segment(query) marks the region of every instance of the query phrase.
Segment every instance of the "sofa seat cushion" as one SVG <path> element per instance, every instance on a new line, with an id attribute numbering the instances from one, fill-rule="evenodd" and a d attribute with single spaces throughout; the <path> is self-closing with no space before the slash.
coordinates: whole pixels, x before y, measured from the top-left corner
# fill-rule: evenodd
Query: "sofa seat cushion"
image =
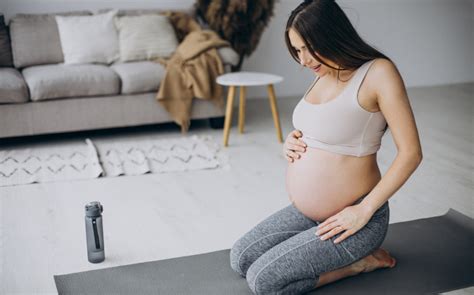
<path id="1" fill-rule="evenodd" d="M 30 99 L 36 101 L 59 98 L 64 98 L 82 96 L 115 95 L 119 93 L 120 87 L 120 81 L 118 75 L 106 65 L 87 64 L 74 65 L 56 64 L 50 65 L 36 66 L 25 68 L 22 72 L 30 91 Z"/>
<path id="2" fill-rule="evenodd" d="M 24 80 L 22 76 L 16 69 L 10 68 L 0 68 L 0 103 L 22 103 L 28 101 L 28 90 Z"/>
<path id="3" fill-rule="evenodd" d="M 126 94 L 143 93 L 153 91 L 157 91 L 161 81 L 165 75 L 165 67 L 161 64 L 149 61 L 142 61 L 140 62 L 118 63 L 112 65 L 111 68 L 119 75 L 122 82 L 121 91 L 122 94 Z"/>

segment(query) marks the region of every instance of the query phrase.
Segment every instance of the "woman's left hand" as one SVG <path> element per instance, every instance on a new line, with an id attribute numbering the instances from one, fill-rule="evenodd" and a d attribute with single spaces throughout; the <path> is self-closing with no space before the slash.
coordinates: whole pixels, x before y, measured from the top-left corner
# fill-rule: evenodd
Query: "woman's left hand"
<path id="1" fill-rule="evenodd" d="M 370 219 L 372 215 L 368 210 L 359 204 L 356 205 L 350 206 L 345 208 L 338 213 L 328 218 L 322 223 L 318 225 L 318 230 L 316 231 L 316 235 L 320 236 L 321 240 L 325 240 L 334 236 L 342 232 L 344 233 L 338 237 L 333 243 L 338 243 L 350 236 L 358 231 L 367 224 Z"/>

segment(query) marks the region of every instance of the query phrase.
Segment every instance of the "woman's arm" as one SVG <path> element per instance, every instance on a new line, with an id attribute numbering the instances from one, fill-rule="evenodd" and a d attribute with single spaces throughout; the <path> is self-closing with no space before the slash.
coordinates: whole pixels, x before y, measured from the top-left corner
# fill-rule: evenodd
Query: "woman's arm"
<path id="1" fill-rule="evenodd" d="M 418 133 L 413 113 L 409 101 L 404 83 L 395 65 L 387 59 L 379 59 L 373 65 L 373 71 L 372 75 L 375 87 L 375 91 L 377 95 L 377 103 L 387 122 L 397 148 L 397 156 L 386 173 L 379 182 L 360 204 L 372 214 L 390 198 L 407 180 L 420 164 L 422 159 L 422 151 Z"/>
<path id="2" fill-rule="evenodd" d="M 315 235 L 321 235 L 321 240 L 325 240 L 338 233 L 343 232 L 333 243 L 339 243 L 365 226 L 377 209 L 381 207 L 406 181 L 419 165 L 422 159 L 422 152 L 414 117 L 409 102 L 403 81 L 395 66 L 389 60 L 379 59 L 372 66 L 373 70 L 367 74 L 367 78 L 374 87 L 377 98 L 377 102 L 389 126 L 398 151 L 395 159 L 387 172 L 368 195 L 359 204 L 347 207 L 338 213 L 326 219 L 323 223 L 319 224 Z"/>

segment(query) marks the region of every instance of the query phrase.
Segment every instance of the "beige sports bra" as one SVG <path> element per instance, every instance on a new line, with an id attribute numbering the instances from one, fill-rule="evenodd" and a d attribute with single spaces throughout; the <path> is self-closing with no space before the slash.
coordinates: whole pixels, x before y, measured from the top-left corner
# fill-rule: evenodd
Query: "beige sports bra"
<path id="1" fill-rule="evenodd" d="M 302 132 L 302 140 L 310 147 L 317 148 L 335 153 L 360 157 L 375 153 L 379 150 L 381 143 L 381 139 L 388 126 L 382 112 L 371 112 L 367 111 L 361 107 L 358 101 L 357 96 L 360 86 L 370 66 L 376 60 L 372 60 L 359 67 L 343 91 L 336 98 L 325 103 L 317 104 L 313 104 L 307 101 L 306 97 L 309 91 L 315 84 L 319 78 L 318 76 L 294 109 L 292 117 L 294 128 Z"/>

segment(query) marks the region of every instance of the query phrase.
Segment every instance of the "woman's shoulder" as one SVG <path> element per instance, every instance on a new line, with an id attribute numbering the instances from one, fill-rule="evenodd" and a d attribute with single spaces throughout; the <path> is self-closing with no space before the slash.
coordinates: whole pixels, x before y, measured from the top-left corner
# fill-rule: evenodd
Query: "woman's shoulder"
<path id="1" fill-rule="evenodd" d="M 394 62 L 388 59 L 384 58 L 378 58 L 371 60 L 374 62 L 373 63 L 370 68 L 370 71 L 375 72 L 377 72 L 377 74 L 386 74 L 394 71 L 398 72 L 397 66 L 396 66 Z"/>
<path id="2" fill-rule="evenodd" d="M 390 84 L 402 82 L 401 76 L 395 63 L 388 59 L 384 58 L 376 58 L 373 63 L 370 67 L 367 73 L 366 79 L 368 80 L 368 84 L 370 84 L 373 91 L 377 92 L 378 88 L 383 87 Z"/>
<path id="3" fill-rule="evenodd" d="M 398 99 L 402 95 L 406 95 L 406 88 L 402 77 L 398 70 L 397 66 L 390 60 L 383 58 L 377 58 L 367 73 L 368 87 L 371 93 L 379 105 L 382 98 L 389 99 Z"/>
<path id="4" fill-rule="evenodd" d="M 399 75 L 399 72 L 395 64 L 395 63 L 388 59 L 384 58 L 377 58 L 373 60 L 373 63 L 370 68 L 368 72 L 368 74 L 370 73 L 372 77 L 378 79 L 376 80 L 383 81 L 384 78 L 385 79 L 393 77 L 393 75 Z"/>

